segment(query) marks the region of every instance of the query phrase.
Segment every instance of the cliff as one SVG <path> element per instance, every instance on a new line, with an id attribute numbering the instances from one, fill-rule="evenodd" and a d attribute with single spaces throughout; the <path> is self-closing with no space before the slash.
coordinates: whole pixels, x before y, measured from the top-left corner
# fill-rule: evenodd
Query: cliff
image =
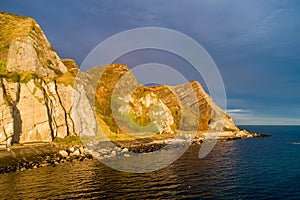
<path id="1" fill-rule="evenodd" d="M 76 123 L 75 119 L 82 118 L 81 114 L 72 110 L 79 106 L 90 106 L 85 104 L 89 101 L 76 101 L 76 99 L 87 99 L 84 90 L 79 90 L 74 88 L 74 81 L 78 68 L 74 62 L 70 60 L 61 60 L 49 43 L 38 24 L 31 18 L 8 14 L 1 12 L 0 15 L 0 111 L 0 145 L 5 146 L 9 146 L 14 143 L 41 142 L 50 142 L 56 137 L 64 137 L 70 135 L 77 135 L 81 134 L 82 124 Z"/>
<path id="2" fill-rule="evenodd" d="M 87 72 L 92 77 L 91 82 L 93 83 L 98 82 L 95 94 L 90 95 L 95 97 L 95 104 L 97 116 L 107 124 L 112 132 L 126 132 L 138 134 L 141 133 L 174 133 L 176 126 L 175 128 L 174 118 L 171 111 L 162 101 L 157 95 L 153 89 L 144 86 L 138 83 L 128 67 L 123 64 L 113 64 L 108 66 L 96 67 Z M 101 77 L 94 76 L 95 72 L 102 73 Z"/>
<path id="3" fill-rule="evenodd" d="M 96 121 L 107 128 L 103 128 L 104 132 L 120 134 L 130 133 L 132 137 L 140 136 L 144 137 L 152 136 L 156 134 L 174 134 L 179 131 L 189 131 L 197 129 L 202 135 L 209 130 L 220 131 L 229 137 L 246 137 L 250 135 L 245 131 L 240 131 L 233 122 L 230 116 L 215 104 L 198 82 L 192 82 L 174 87 L 163 86 L 147 87 L 138 83 L 128 67 L 123 64 L 115 64 L 99 67 L 95 67 L 86 73 L 80 72 L 76 63 L 70 59 L 61 60 L 50 44 L 37 22 L 30 18 L 0 12 L 0 146 L 4 147 L 16 143 L 49 142 L 58 137 L 63 138 L 67 136 L 93 136 L 97 130 Z"/>
<path id="4" fill-rule="evenodd" d="M 95 97 L 93 101 L 98 119 L 103 121 L 109 127 L 111 132 L 122 134 L 130 133 L 136 137 L 140 136 L 150 136 L 156 134 L 173 134 L 179 132 L 186 132 L 198 130 L 199 136 L 205 137 L 207 131 L 214 132 L 223 132 L 218 136 L 231 138 L 242 137 L 249 137 L 253 136 L 246 131 L 242 131 L 238 129 L 229 115 L 228 115 L 218 106 L 214 102 L 197 81 L 192 82 L 177 86 L 165 86 L 161 85 L 157 86 L 147 87 L 138 83 L 128 67 L 123 64 L 114 64 L 106 66 L 95 67 L 88 72 L 90 84 L 86 83 L 89 88 L 95 82 L 96 92 L 88 95 Z M 93 90 L 86 89 L 88 92 Z"/>
<path id="5" fill-rule="evenodd" d="M 179 98 L 181 105 L 186 105 L 189 114 L 186 118 L 190 120 L 197 117 L 195 115 L 199 116 L 198 123 L 194 123 L 198 128 L 199 131 L 215 130 L 218 131 L 231 131 L 235 132 L 239 130 L 235 125 L 230 116 L 225 113 L 221 108 L 214 103 L 209 95 L 205 91 L 202 87 L 199 82 L 193 80 L 192 82 L 177 86 L 173 87 L 161 86 L 157 86 L 153 87 L 154 91 L 159 97 L 167 106 L 176 111 L 173 113 L 178 113 L 181 107 L 178 100 L 175 98 Z M 182 127 L 184 129 L 188 129 L 191 125 L 191 123 L 185 122 Z"/>

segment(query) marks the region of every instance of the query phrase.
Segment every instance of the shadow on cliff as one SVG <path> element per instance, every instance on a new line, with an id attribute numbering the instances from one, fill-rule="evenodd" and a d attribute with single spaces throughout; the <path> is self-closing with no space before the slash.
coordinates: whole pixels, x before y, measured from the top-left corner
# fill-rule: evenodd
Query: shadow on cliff
<path id="1" fill-rule="evenodd" d="M 12 109 L 13 117 L 13 130 L 14 130 L 12 139 L 12 143 L 19 143 L 21 134 L 22 132 L 22 121 L 20 112 L 16 105 L 13 105 Z"/>
<path id="2" fill-rule="evenodd" d="M 17 86 L 16 97 L 16 101 L 12 103 L 12 107 L 13 123 L 13 129 L 14 131 L 12 139 L 12 143 L 19 143 L 20 139 L 20 136 L 22 132 L 22 121 L 20 112 L 17 106 L 18 103 L 20 99 L 20 91 L 21 89 L 20 84 L 19 82 Z"/>

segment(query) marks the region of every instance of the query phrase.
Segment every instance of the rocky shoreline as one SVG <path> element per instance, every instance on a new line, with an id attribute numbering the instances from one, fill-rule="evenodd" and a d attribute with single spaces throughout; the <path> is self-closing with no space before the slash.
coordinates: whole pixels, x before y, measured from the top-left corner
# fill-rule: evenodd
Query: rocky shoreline
<path id="1" fill-rule="evenodd" d="M 40 144 L 32 144 L 12 147 L 11 149 L 4 149 L 0 150 L 0 174 L 28 170 L 42 167 L 51 166 L 55 167 L 57 164 L 78 161 L 83 161 L 89 159 L 104 159 L 116 157 L 130 157 L 130 153 L 147 153 L 159 150 L 171 142 L 172 138 L 153 139 L 151 138 L 144 138 L 130 141 L 115 141 L 113 142 L 116 146 L 112 148 L 100 148 L 96 151 L 92 151 L 81 145 L 69 146 L 71 145 L 59 145 L 46 143 Z M 203 138 L 192 138 L 192 145 L 201 145 L 203 142 Z M 242 139 L 241 137 L 226 137 L 218 139 L 224 141 Z M 268 137 L 271 135 L 263 134 L 253 134 L 252 138 L 263 137 Z M 179 146 L 183 144 L 184 140 L 179 140 L 174 144 Z"/>
<path id="2" fill-rule="evenodd" d="M 44 144 L 31 144 L 22 146 L 18 146 L 7 149 L 0 150 L 0 174 L 12 172 L 23 171 L 37 168 L 41 167 L 52 166 L 54 167 L 60 163 L 63 163 L 77 161 L 82 161 L 86 159 L 93 159 L 92 155 L 82 146 L 59 146 L 52 144 L 46 143 Z"/>

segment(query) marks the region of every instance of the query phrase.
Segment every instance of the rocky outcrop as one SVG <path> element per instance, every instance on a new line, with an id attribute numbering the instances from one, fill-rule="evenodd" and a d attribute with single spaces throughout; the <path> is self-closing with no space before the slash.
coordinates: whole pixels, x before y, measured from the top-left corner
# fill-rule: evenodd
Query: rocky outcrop
<path id="1" fill-rule="evenodd" d="M 53 167 L 62 163 L 73 162 L 78 161 L 76 162 L 82 161 L 88 159 L 93 159 L 92 155 L 89 152 L 86 148 L 81 145 L 63 145 L 51 144 L 35 144 L 21 145 L 16 147 L 12 147 L 9 151 L 0 149 L 0 174 L 33 169 L 43 167 L 49 166 L 53 166 Z"/>
<path id="2" fill-rule="evenodd" d="M 15 143 L 38 142 L 47 142 L 51 141 L 56 137 L 60 137 L 62 138 L 68 135 L 73 135 L 77 134 L 73 118 L 73 115 L 71 111 L 73 106 L 72 98 L 70 98 L 75 92 L 71 86 L 66 87 L 61 84 L 56 84 L 56 82 L 45 82 L 45 80 L 38 78 L 32 79 L 26 83 L 14 82 L 9 82 L 5 79 L 1 78 L 1 87 L 0 91 L 3 95 L 0 101 L 3 102 L 1 106 L 2 108 L 2 120 L 0 124 L 2 129 L 1 141 L 4 142 L 10 143 L 10 137 L 12 137 L 12 142 Z M 79 97 L 82 94 L 77 93 Z"/>
<path id="3" fill-rule="evenodd" d="M 205 131 L 209 129 L 219 131 L 237 131 L 239 130 L 235 125 L 230 116 L 225 113 L 222 109 L 213 102 L 211 98 L 197 81 L 194 81 L 189 83 L 173 87 L 172 88 L 165 86 L 157 86 L 153 87 L 156 93 L 168 107 L 172 108 L 178 112 L 179 112 L 181 106 L 184 105 L 188 107 L 187 110 L 189 110 L 189 116 L 185 117 L 191 120 L 196 118 L 195 115 L 199 116 L 198 130 L 201 131 Z M 182 125 L 183 130 L 190 127 L 190 123 L 186 122 Z M 175 117 L 181 117 L 180 115 Z M 174 91 L 172 93 L 171 89 Z"/>
<path id="4" fill-rule="evenodd" d="M 0 146 L 7 147 L 14 143 L 49 142 L 58 137 L 63 138 L 67 136 L 86 134 L 91 136 L 95 131 L 95 123 L 89 102 L 84 91 L 80 90 L 80 85 L 74 85 L 75 77 L 79 70 L 75 62 L 70 59 L 61 61 L 46 38 L 39 26 L 33 19 L 0 12 L 0 36 L 1 40 L 0 45 L 0 60 L 2 64 L 0 72 Z M 87 121 L 86 117 L 93 120 Z M 77 109 L 81 111 L 74 111 Z"/>
<path id="5" fill-rule="evenodd" d="M 86 91 L 94 91 L 96 92 L 88 95 L 96 98 L 91 101 L 96 109 L 96 114 L 98 117 L 106 122 L 112 132 L 125 132 L 133 134 L 138 134 L 146 131 L 148 134 L 165 133 L 175 133 L 176 129 L 176 125 L 171 111 L 155 93 L 152 89 L 139 84 L 127 66 L 123 64 L 113 64 L 108 66 L 96 67 L 87 72 L 89 78 L 89 82 L 85 83 L 86 87 L 95 88 L 94 90 L 86 89 Z M 95 86 L 91 87 L 92 83 L 97 83 Z"/>
<path id="6" fill-rule="evenodd" d="M 0 79 L 0 85 L 1 83 L 0 92 L 0 111 L 1 109 L 0 116 L 0 142 L 5 145 L 10 146 L 14 133 L 14 120 L 12 106 L 9 105 L 7 101 L 7 93 L 4 87 L 3 86 L 3 79 Z"/>
<path id="7" fill-rule="evenodd" d="M 122 106 L 117 108 L 117 112 L 116 117 L 120 120 L 129 114 L 128 118 L 129 117 L 134 116 L 133 124 L 136 124 L 135 131 L 141 132 L 145 132 L 146 125 L 148 124 L 147 130 L 152 132 L 161 134 L 165 132 L 168 133 L 174 133 L 175 129 L 174 125 L 174 118 L 171 111 L 153 91 L 141 86 L 138 91 L 132 94 L 133 95 L 127 94 L 123 99 L 120 95 L 118 98 L 119 103 L 116 102 L 116 107 L 118 104 Z M 127 120 L 126 124 L 130 124 Z M 152 123 L 152 126 L 149 124 Z"/>
<path id="8" fill-rule="evenodd" d="M 94 102 L 96 109 L 97 116 L 106 122 L 113 132 L 118 132 L 122 131 L 132 133 L 146 132 L 167 133 L 171 134 L 180 131 L 196 131 L 203 132 L 212 131 L 216 132 L 220 137 L 233 137 L 243 135 L 242 137 L 246 137 L 235 125 L 230 116 L 225 113 L 222 109 L 213 102 L 211 98 L 204 90 L 199 83 L 195 81 L 177 86 L 161 86 L 146 87 L 138 83 L 128 67 L 122 64 L 107 65 L 109 66 L 96 67 L 87 72 L 89 75 L 91 83 L 99 83 L 95 87 L 96 92 L 89 96 L 95 96 Z M 218 134 L 219 131 L 225 134 Z M 95 74 L 101 74 L 96 77 Z"/>
<path id="9" fill-rule="evenodd" d="M 71 114 L 70 118 L 74 123 L 75 128 L 77 137 L 78 136 L 92 136 L 96 135 L 98 129 L 97 128 L 96 119 L 94 115 L 93 109 L 87 97 L 87 95 L 83 86 L 82 85 L 78 85 L 77 90 L 73 90 L 73 102 L 70 115 Z"/>
<path id="10" fill-rule="evenodd" d="M 7 72 L 20 71 L 32 71 L 40 75 L 53 77 L 61 74 L 67 72 L 67 69 L 58 56 L 55 51 L 50 44 L 47 39 L 40 27 L 35 20 L 27 17 L 23 17 L 4 13 L 0 13 L 1 39 L 0 47 L 1 49 L 0 60 L 7 62 Z"/>
<path id="11" fill-rule="evenodd" d="M 198 82 L 192 82 L 174 87 L 163 86 L 147 87 L 138 83 L 128 67 L 123 64 L 115 64 L 93 68 L 86 73 L 80 72 L 76 63 L 70 59 L 61 60 L 51 46 L 40 27 L 33 19 L 0 12 L 0 146 L 7 147 L 14 143 L 43 142 L 49 142 L 57 137 L 62 138 L 68 136 L 93 136 L 98 133 L 97 120 L 106 124 L 112 132 L 142 133 L 159 134 L 167 133 L 171 134 L 181 131 L 205 131 L 210 130 L 221 132 L 229 137 L 248 137 L 248 133 L 239 131 L 228 114 L 216 105 Z"/>

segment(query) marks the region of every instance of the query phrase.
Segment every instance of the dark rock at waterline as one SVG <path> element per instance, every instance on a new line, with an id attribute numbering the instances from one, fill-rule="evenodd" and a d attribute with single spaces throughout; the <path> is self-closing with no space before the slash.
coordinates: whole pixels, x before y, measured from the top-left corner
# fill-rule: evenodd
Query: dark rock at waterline
<path id="1" fill-rule="evenodd" d="M 161 144 L 153 144 L 145 145 L 137 146 L 133 146 L 128 148 L 130 152 L 137 153 L 146 153 L 153 152 L 159 150 L 167 145 L 164 143 Z"/>
<path id="2" fill-rule="evenodd" d="M 20 171 L 48 166 L 55 166 L 60 163 L 64 163 L 76 161 L 83 161 L 86 159 L 93 159 L 93 155 L 87 149 L 82 146 L 56 146 L 48 143 L 46 144 L 35 144 L 13 147 L 9 150 L 5 149 L 0 150 L 0 173 L 6 173 Z M 185 147 L 190 144 L 183 141 L 171 144 L 170 143 L 170 138 L 158 139 L 152 139 L 148 138 L 144 139 L 140 139 L 129 141 L 114 141 L 116 147 L 112 148 L 101 148 L 107 145 L 99 145 L 96 155 L 100 155 L 101 159 L 116 157 L 126 157 L 130 156 L 130 153 L 148 153 L 157 151 L 165 147 L 178 148 Z M 203 142 L 203 138 L 195 138 L 191 143 L 195 145 L 201 145 Z M 252 138 L 265 137 L 269 137 L 272 135 L 264 134 L 253 134 Z M 241 139 L 237 137 L 231 138 L 227 137 L 219 140 L 223 141 Z M 98 147 L 95 143 L 93 147 Z"/>
<path id="3" fill-rule="evenodd" d="M 272 137 L 272 135 L 268 134 L 255 134 L 257 135 L 253 137 L 258 137 L 262 138 L 267 137 Z"/>
<path id="4" fill-rule="evenodd" d="M 14 147 L 10 149 L 0 150 L 0 173 L 6 173 L 20 171 L 42 167 L 49 166 L 55 166 L 61 163 L 72 162 L 77 160 L 82 161 L 86 159 L 92 159 L 93 157 L 83 147 L 77 146 L 76 147 L 60 146 L 60 147 L 49 144 L 33 144 L 35 145 L 26 146 Z M 67 155 L 62 155 L 61 151 L 68 152 Z"/>

